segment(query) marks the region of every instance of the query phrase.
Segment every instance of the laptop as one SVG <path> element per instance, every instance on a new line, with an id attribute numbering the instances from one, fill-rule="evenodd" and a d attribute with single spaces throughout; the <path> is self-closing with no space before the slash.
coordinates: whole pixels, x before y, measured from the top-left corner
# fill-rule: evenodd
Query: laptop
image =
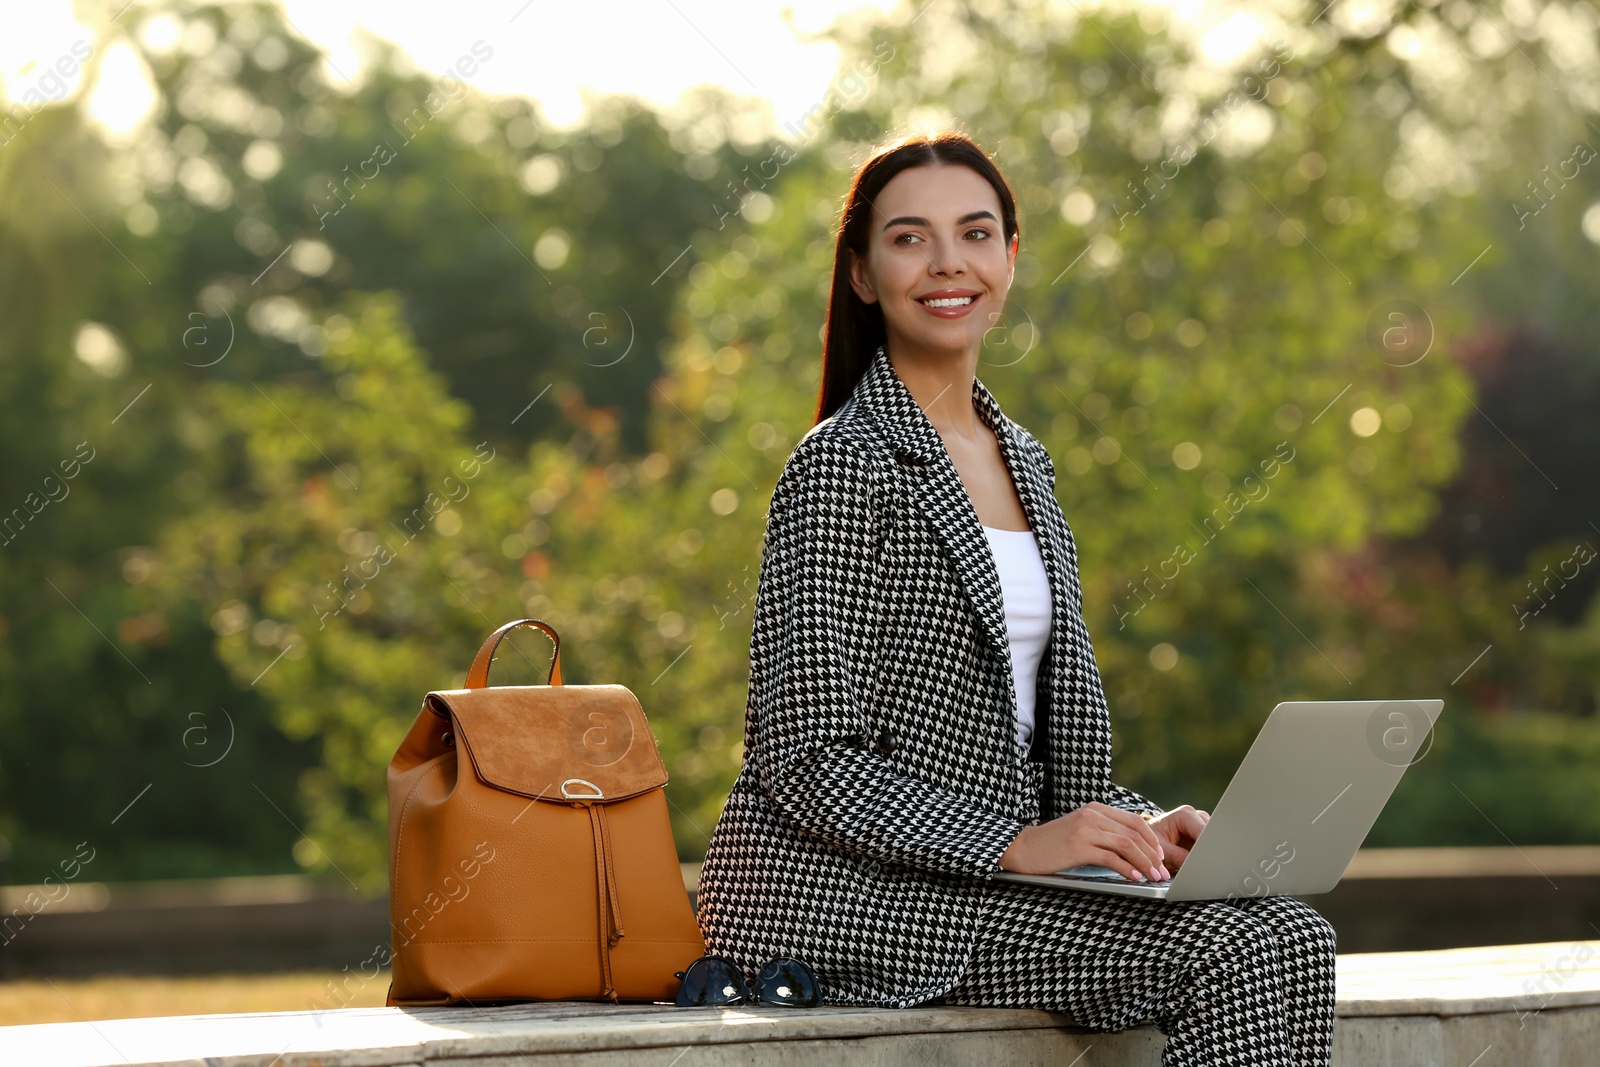
<path id="1" fill-rule="evenodd" d="M 1188 855 L 1171 880 L 1141 883 L 1104 866 L 1086 865 L 1050 874 L 998 873 L 997 880 L 1173 901 L 1326 893 L 1337 884 L 1407 768 L 1427 751 L 1442 699 L 1280 702 L 1271 712 Z"/>

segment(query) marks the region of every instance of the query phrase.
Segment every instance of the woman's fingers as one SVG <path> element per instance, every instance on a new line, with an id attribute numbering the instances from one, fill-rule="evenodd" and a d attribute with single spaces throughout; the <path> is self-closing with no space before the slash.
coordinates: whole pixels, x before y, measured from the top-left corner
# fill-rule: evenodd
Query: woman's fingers
<path id="1" fill-rule="evenodd" d="M 1188 857 L 1190 849 L 1174 843 L 1167 846 L 1164 864 L 1171 873 L 1175 874 L 1181 867 Z"/>
<path id="2" fill-rule="evenodd" d="M 1187 804 L 1166 814 L 1161 821 L 1164 834 L 1173 842 L 1187 842 L 1186 847 L 1192 847 L 1193 842 L 1197 840 L 1204 828 L 1207 819 L 1202 814 Z"/>
<path id="3" fill-rule="evenodd" d="M 1182 805 L 1166 812 L 1152 824 L 1160 830 L 1165 840 L 1196 839 L 1209 821 L 1210 813 L 1194 808 L 1190 805 Z"/>
<path id="4" fill-rule="evenodd" d="M 1115 849 L 1102 847 L 1098 849 L 1092 860 L 1094 864 L 1116 871 L 1123 876 L 1135 881 L 1146 882 L 1151 880 L 1148 872 L 1140 871 L 1136 865 Z"/>
<path id="5" fill-rule="evenodd" d="M 1160 861 L 1165 843 L 1151 823 L 1140 816 L 1126 810 L 1103 804 L 1095 804 L 1096 809 L 1103 817 L 1132 832 L 1146 845 L 1156 862 Z"/>
<path id="6" fill-rule="evenodd" d="M 1136 867 L 1145 880 L 1163 880 L 1170 875 L 1163 868 L 1163 841 L 1148 822 L 1131 812 L 1105 805 L 1099 805 L 1095 812 L 1102 820 L 1103 832 L 1107 834 L 1115 851 L 1128 862 Z"/>

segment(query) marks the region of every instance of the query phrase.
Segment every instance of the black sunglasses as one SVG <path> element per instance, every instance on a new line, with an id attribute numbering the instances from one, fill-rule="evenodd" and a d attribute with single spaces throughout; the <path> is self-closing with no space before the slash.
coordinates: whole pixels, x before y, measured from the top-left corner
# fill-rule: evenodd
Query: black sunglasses
<path id="1" fill-rule="evenodd" d="M 767 1005 L 801 1008 L 817 1007 L 823 1002 L 819 983 L 810 968 L 800 960 L 785 956 L 774 957 L 763 966 L 753 988 L 737 964 L 723 956 L 707 955 L 694 960 L 684 971 L 674 973 L 681 981 L 675 1003 L 683 1007 L 726 1005 L 754 1002 Z"/>

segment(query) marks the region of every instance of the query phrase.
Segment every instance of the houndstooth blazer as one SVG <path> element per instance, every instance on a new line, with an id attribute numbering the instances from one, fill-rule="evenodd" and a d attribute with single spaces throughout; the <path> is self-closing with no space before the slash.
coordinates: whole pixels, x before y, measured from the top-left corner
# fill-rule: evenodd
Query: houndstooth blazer
<path id="1" fill-rule="evenodd" d="M 754 613 L 742 766 L 710 840 L 698 884 L 697 911 L 709 952 L 727 955 L 753 974 L 773 955 L 795 955 L 814 967 L 830 1004 L 908 1007 L 943 995 L 963 974 L 998 859 L 1025 824 L 1053 819 L 1093 800 L 1149 814 L 1161 806 L 1111 781 L 1111 724 L 1082 609 L 1074 539 L 1054 495 L 1055 471 L 1047 449 L 1006 415 L 980 379 L 972 383 L 975 409 L 994 433 L 1043 557 L 1053 600 L 1051 634 L 1039 672 L 1035 733 L 1026 749 L 1016 741 L 1016 702 L 1001 590 L 995 561 L 972 502 L 942 441 L 880 347 L 848 401 L 799 441 L 780 475 L 769 507 Z"/>

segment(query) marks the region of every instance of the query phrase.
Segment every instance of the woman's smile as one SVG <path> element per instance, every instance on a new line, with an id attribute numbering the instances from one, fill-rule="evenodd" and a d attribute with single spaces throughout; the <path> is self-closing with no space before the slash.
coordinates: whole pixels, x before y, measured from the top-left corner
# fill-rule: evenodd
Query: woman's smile
<path id="1" fill-rule="evenodd" d="M 941 289 L 928 292 L 912 299 L 929 313 L 940 318 L 961 318 L 969 315 L 983 295 L 971 289 Z"/>

